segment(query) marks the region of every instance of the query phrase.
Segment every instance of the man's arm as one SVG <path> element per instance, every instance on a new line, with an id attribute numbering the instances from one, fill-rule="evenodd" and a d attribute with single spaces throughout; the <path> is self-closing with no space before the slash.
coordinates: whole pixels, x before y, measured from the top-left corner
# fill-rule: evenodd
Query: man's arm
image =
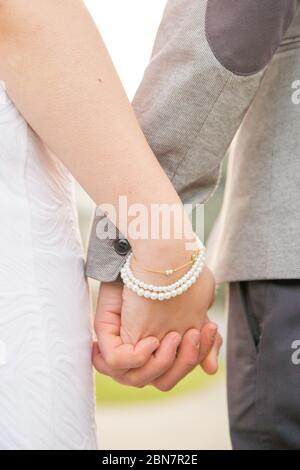
<path id="1" fill-rule="evenodd" d="M 183 201 L 202 203 L 206 201 L 215 189 L 218 179 L 220 164 L 255 95 L 267 66 L 280 44 L 295 14 L 299 0 L 169 0 L 157 36 L 151 60 L 133 103 L 138 120 L 153 151 Z M 130 248 L 126 242 L 117 240 L 123 234 L 118 234 L 115 239 L 99 240 L 96 234 L 97 223 L 106 216 L 100 215 L 95 217 L 90 240 L 87 263 L 87 275 L 103 281 L 115 280 Z M 112 223 L 107 219 L 108 226 L 113 229 Z"/>

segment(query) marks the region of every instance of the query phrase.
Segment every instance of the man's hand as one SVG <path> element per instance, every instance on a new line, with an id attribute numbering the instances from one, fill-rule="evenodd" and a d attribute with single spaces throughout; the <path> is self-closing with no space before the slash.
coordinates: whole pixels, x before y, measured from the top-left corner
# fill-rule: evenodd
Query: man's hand
<path id="1" fill-rule="evenodd" d="M 200 321 L 203 326 L 201 332 L 196 329 L 189 329 L 183 336 L 175 330 L 167 332 L 160 342 L 153 336 L 138 340 L 135 345 L 124 343 L 120 335 L 123 287 L 115 283 L 101 284 L 95 321 L 95 329 L 98 339 L 93 348 L 93 364 L 99 372 L 111 376 L 120 383 L 140 387 L 151 383 L 160 390 L 168 390 L 173 387 L 186 375 L 200 363 L 206 373 L 211 374 L 216 373 L 218 366 L 218 353 L 223 340 L 217 332 L 217 326 L 206 319 Z M 142 310 L 139 315 L 144 315 Z"/>

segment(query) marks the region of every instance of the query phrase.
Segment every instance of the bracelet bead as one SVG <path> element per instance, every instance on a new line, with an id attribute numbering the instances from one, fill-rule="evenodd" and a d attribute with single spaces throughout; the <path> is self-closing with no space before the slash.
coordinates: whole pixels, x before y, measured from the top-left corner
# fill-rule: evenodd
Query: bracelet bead
<path id="1" fill-rule="evenodd" d="M 121 277 L 126 287 L 138 295 L 147 299 L 164 301 L 182 294 L 188 290 L 197 280 L 203 269 L 205 258 L 205 254 L 204 247 L 198 238 L 199 248 L 203 249 L 196 255 L 195 255 L 193 264 L 189 271 L 174 283 L 168 285 L 158 286 L 152 284 L 148 284 L 143 281 L 137 279 L 132 272 L 130 265 L 132 254 L 130 254 L 121 270 Z"/>

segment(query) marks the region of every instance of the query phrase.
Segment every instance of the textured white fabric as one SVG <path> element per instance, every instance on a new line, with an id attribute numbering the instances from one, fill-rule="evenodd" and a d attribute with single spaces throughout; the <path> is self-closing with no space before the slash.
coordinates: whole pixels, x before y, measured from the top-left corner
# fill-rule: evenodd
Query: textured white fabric
<path id="1" fill-rule="evenodd" d="M 75 208 L 72 178 L 60 162 L 52 156 L 20 115 L 6 94 L 0 81 L 0 345 L 0 449 L 96 449 L 96 438 L 94 414 L 93 379 L 91 364 L 91 337 L 89 295 L 84 274 L 84 264 Z"/>

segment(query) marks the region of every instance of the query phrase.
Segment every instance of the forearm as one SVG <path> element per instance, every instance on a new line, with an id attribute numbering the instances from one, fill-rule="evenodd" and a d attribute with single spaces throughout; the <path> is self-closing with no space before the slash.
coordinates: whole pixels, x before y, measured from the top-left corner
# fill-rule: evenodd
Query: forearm
<path id="1" fill-rule="evenodd" d="M 8 0 L 1 2 L 0 29 L 0 78 L 5 81 L 9 95 L 25 118 L 50 149 L 58 156 L 96 203 L 112 203 L 117 209 L 119 195 L 127 195 L 129 204 L 139 202 L 149 209 L 152 203 L 180 204 L 180 200 L 149 147 L 139 127 L 132 109 L 98 31 L 81 1 L 39 0 Z M 129 239 L 133 247 L 140 243 Z"/>

